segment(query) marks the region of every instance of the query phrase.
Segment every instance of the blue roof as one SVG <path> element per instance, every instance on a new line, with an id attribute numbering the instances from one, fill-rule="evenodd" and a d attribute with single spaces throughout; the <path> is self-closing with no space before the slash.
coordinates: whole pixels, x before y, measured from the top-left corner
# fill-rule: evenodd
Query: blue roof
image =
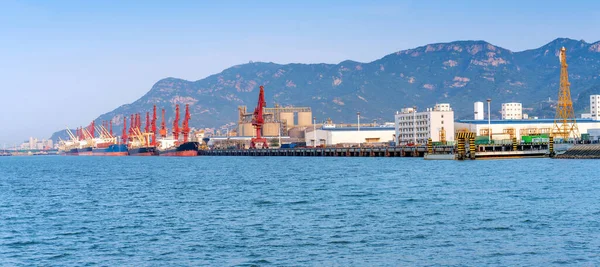
<path id="1" fill-rule="evenodd" d="M 536 119 L 534 120 L 524 119 L 522 120 L 492 120 L 491 119 L 490 124 L 541 124 L 554 123 L 554 119 Z M 488 120 L 456 120 L 455 122 L 461 123 L 476 124 L 488 124 Z M 577 124 L 578 123 L 600 123 L 600 121 L 595 121 L 591 119 L 576 119 Z"/>

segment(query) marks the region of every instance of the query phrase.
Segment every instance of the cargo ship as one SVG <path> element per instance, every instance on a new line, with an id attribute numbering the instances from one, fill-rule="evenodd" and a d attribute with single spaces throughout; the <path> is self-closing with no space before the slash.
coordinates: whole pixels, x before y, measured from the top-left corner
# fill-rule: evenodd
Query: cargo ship
<path id="1" fill-rule="evenodd" d="M 92 156 L 93 154 L 91 145 L 87 147 L 81 147 L 76 149 L 77 151 L 77 155 L 80 156 Z"/>
<path id="2" fill-rule="evenodd" d="M 158 152 L 157 148 L 153 145 L 153 141 L 154 136 L 153 132 L 149 132 L 147 127 L 147 131 L 142 133 L 139 128 L 132 128 L 133 135 L 129 143 L 128 152 L 129 150 L 129 155 L 134 156 L 157 156 Z M 152 121 L 153 129 L 155 124 L 154 125 L 155 117 Z"/>
<path id="3" fill-rule="evenodd" d="M 189 142 L 186 142 L 176 146 L 164 149 L 165 150 L 159 150 L 159 156 L 176 156 L 183 157 L 198 156 L 199 145 L 200 146 L 199 142 L 193 141 Z"/>
<path id="4" fill-rule="evenodd" d="M 78 154 L 77 143 L 71 140 L 69 140 L 65 141 L 61 139 L 59 142 L 59 154 L 62 155 L 73 156 L 77 156 Z"/>
<path id="5" fill-rule="evenodd" d="M 188 139 L 190 133 L 189 122 L 190 119 L 189 106 L 187 103 L 186 108 L 185 115 L 181 131 L 179 128 L 179 105 L 176 105 L 175 116 L 173 123 L 173 135 L 169 137 L 166 137 L 166 129 L 164 121 L 164 108 L 163 111 L 163 116 L 160 133 L 162 138 L 159 142 L 158 148 L 159 156 L 172 156 L 185 157 L 198 156 L 199 152 L 200 143 L 196 141 Z M 183 136 L 183 142 L 180 144 L 179 137 L 180 132 Z"/>
<path id="6" fill-rule="evenodd" d="M 157 156 L 158 154 L 158 150 L 154 147 L 140 147 L 136 148 L 129 148 L 128 151 L 130 156 Z"/>
<path id="7" fill-rule="evenodd" d="M 109 144 L 108 146 L 102 147 L 98 147 L 92 148 L 92 155 L 95 156 L 127 156 L 129 153 L 126 145 L 124 144 Z"/>
<path id="8" fill-rule="evenodd" d="M 78 149 L 76 148 L 71 148 L 69 149 L 64 151 L 64 154 L 70 156 L 78 156 Z"/>

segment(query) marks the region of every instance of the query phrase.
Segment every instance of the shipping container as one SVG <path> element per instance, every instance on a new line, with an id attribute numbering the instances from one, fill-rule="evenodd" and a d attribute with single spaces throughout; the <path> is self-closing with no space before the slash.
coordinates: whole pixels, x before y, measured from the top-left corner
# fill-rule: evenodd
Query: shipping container
<path id="1" fill-rule="evenodd" d="M 504 139 L 502 140 L 494 140 L 494 144 L 499 145 L 511 145 L 512 143 L 512 139 Z"/>
<path id="2" fill-rule="evenodd" d="M 590 139 L 590 135 L 587 133 L 582 133 L 581 136 L 581 140 L 585 141 L 589 141 Z"/>
<path id="3" fill-rule="evenodd" d="M 306 142 L 293 142 L 292 144 L 296 145 L 294 146 L 297 147 L 306 147 Z"/>
<path id="4" fill-rule="evenodd" d="M 288 149 L 292 148 L 295 148 L 296 146 L 296 144 L 292 143 L 288 143 L 290 144 L 283 144 L 279 147 L 282 148 Z"/>
<path id="5" fill-rule="evenodd" d="M 481 141 L 486 140 L 484 141 L 489 141 L 489 136 L 476 136 L 475 139 L 475 141 Z"/>
<path id="6" fill-rule="evenodd" d="M 490 144 L 490 141 L 489 136 L 476 136 L 475 139 L 475 144 L 477 145 Z"/>

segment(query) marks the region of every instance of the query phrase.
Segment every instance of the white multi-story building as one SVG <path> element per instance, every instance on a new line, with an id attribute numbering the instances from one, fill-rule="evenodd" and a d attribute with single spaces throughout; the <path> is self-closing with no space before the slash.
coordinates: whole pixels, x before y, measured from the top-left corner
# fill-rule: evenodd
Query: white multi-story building
<path id="1" fill-rule="evenodd" d="M 600 95 L 590 95 L 590 108 L 591 118 L 594 120 L 600 120 Z"/>
<path id="2" fill-rule="evenodd" d="M 398 145 L 417 144 L 425 144 L 430 137 L 433 142 L 439 142 L 443 133 L 447 141 L 454 141 L 454 113 L 449 104 L 436 104 L 434 108 L 429 108 L 425 111 L 419 112 L 414 108 L 404 108 L 395 114 L 395 131 L 396 141 Z"/>
<path id="3" fill-rule="evenodd" d="M 501 112 L 502 116 L 502 120 L 519 120 L 523 119 L 522 110 L 522 104 L 520 103 L 516 103 L 512 102 L 514 103 L 503 103 L 502 106 L 502 110 Z"/>

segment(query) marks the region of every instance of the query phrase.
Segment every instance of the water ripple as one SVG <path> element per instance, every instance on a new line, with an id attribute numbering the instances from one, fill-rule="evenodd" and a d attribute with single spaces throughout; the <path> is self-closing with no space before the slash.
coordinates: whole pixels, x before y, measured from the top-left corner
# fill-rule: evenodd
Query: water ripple
<path id="1" fill-rule="evenodd" d="M 490 161 L 436 162 L 413 158 L 303 158 L 204 157 L 181 159 L 122 157 L 1 157 L 0 165 L 0 265 L 17 266 L 384 266 L 474 266 L 493 265 L 512 266 L 531 265 L 536 266 L 559 265 L 592 266 L 598 262 L 600 215 L 600 181 L 587 171 L 597 166 L 595 161 L 554 161 L 547 159 Z"/>

